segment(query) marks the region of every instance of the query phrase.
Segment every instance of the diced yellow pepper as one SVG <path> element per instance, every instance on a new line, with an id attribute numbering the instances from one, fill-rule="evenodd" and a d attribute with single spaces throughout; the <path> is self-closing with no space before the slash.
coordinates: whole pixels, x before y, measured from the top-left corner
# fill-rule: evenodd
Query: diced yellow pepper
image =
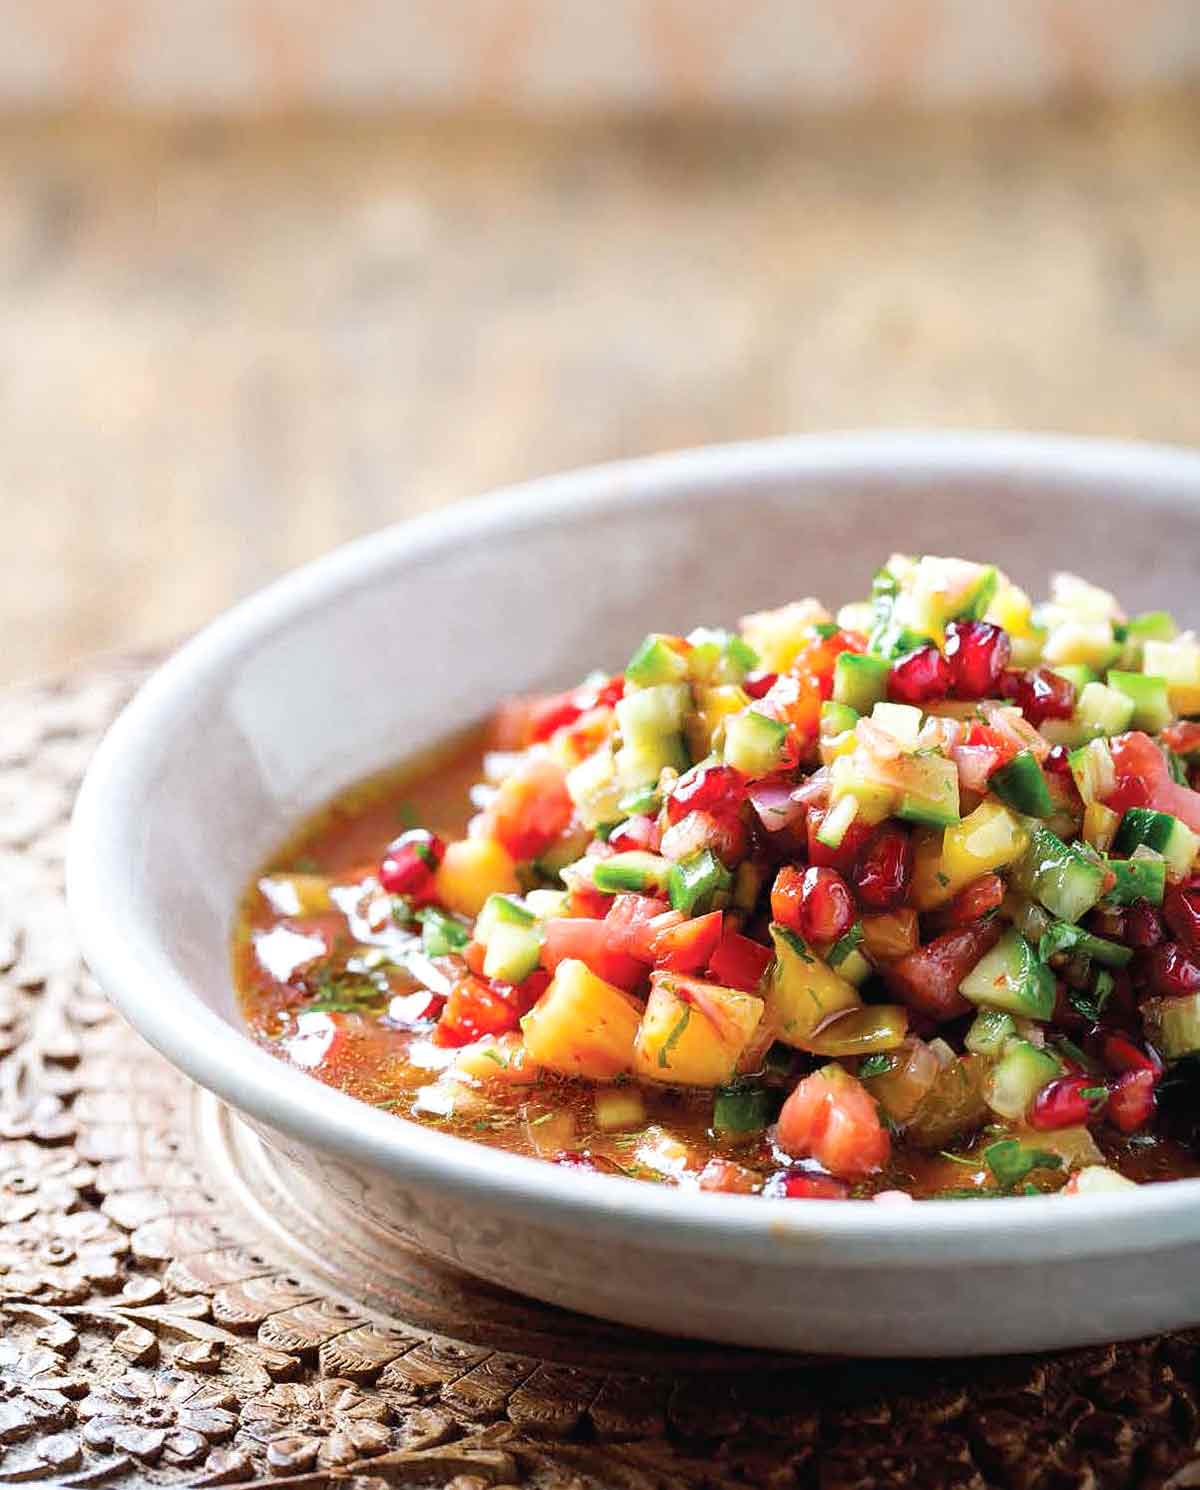
<path id="1" fill-rule="evenodd" d="M 634 1072 L 645 1081 L 712 1088 L 731 1080 L 742 1054 L 762 1019 L 765 1002 L 753 995 L 699 980 L 660 972 L 653 977 L 651 992 L 636 1040 L 634 1054 Z"/>
<path id="2" fill-rule="evenodd" d="M 521 889 L 513 859 L 499 842 L 487 837 L 475 837 L 452 842 L 447 846 L 445 856 L 436 873 L 435 887 L 438 900 L 449 910 L 468 916 L 477 915 L 491 894 L 518 894 Z"/>
<path id="3" fill-rule="evenodd" d="M 809 1039 L 806 1048 L 816 1054 L 841 1058 L 897 1049 L 907 1036 L 908 1010 L 902 1006 L 888 1005 L 867 1005 L 843 1013 L 827 1023 Z"/>
<path id="4" fill-rule="evenodd" d="M 1019 820 L 1006 806 L 988 798 L 967 817 L 943 831 L 940 853 L 936 850 L 936 838 L 915 834 L 915 865 L 912 899 L 918 910 L 929 910 L 949 900 L 974 879 L 1004 867 L 1021 857 L 1028 844 L 1028 833 Z"/>
<path id="5" fill-rule="evenodd" d="M 776 955 L 768 976 L 766 1016 L 778 1040 L 806 1050 L 814 1033 L 835 1015 L 861 1005 L 861 998 L 856 987 L 822 960 L 802 938 L 787 928 L 774 924 L 771 933 Z"/>
<path id="6" fill-rule="evenodd" d="M 1170 706 L 1179 714 L 1200 713 L 1200 642 L 1189 634 L 1170 641 L 1147 640 L 1144 647 L 1143 669 L 1146 673 L 1167 678 Z"/>
<path id="7" fill-rule="evenodd" d="M 693 690 L 697 709 L 688 715 L 685 722 L 685 736 L 691 756 L 698 761 L 718 749 L 721 742 L 718 733 L 727 718 L 748 706 L 750 698 L 739 685 L 728 684 L 709 687 L 698 687 Z"/>
<path id="8" fill-rule="evenodd" d="M 607 1082 L 630 1070 L 642 1010 L 630 995 L 594 975 L 581 960 L 567 959 L 559 963 L 549 987 L 521 1022 L 526 1052 L 535 1063 L 560 1074 Z"/>

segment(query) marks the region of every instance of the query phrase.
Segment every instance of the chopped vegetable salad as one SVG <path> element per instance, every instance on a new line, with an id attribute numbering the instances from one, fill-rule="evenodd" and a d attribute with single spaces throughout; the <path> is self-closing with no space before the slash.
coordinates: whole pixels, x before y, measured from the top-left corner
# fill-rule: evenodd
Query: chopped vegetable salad
<path id="1" fill-rule="evenodd" d="M 253 1032 L 286 1060 L 397 1115 L 565 1166 L 724 1193 L 875 1201 L 1091 1193 L 1200 1173 L 1200 865 L 1200 641 L 1163 612 L 1128 616 L 1113 595 L 1073 575 L 1058 574 L 1040 606 L 993 566 L 949 558 L 894 556 L 874 576 L 871 597 L 832 613 L 812 598 L 744 617 L 738 628 L 648 635 L 617 674 L 594 674 L 569 692 L 508 702 L 490 724 L 485 751 L 472 741 L 429 768 L 359 788 L 312 823 L 246 893 L 234 950 L 237 980 Z"/>

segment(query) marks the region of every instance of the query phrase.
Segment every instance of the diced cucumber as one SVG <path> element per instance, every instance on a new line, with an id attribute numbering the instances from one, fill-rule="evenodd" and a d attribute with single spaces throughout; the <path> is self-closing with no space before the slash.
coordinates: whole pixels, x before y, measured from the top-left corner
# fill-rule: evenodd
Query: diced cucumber
<path id="1" fill-rule="evenodd" d="M 1146 640 L 1143 652 L 1143 668 L 1146 673 L 1164 677 L 1167 682 L 1170 701 L 1175 712 L 1186 715 L 1200 713 L 1200 641 L 1189 635 L 1170 641 Z"/>
<path id="2" fill-rule="evenodd" d="M 867 713 L 879 702 L 886 698 L 888 677 L 890 666 L 886 659 L 865 654 L 842 652 L 835 661 L 833 701 L 849 706 L 861 714 Z"/>
<path id="3" fill-rule="evenodd" d="M 1000 1117 L 1015 1121 L 1024 1117 L 1037 1093 L 1061 1074 L 1061 1067 L 1054 1056 L 1027 1041 L 1011 1040 L 990 1074 L 986 1089 L 986 1102 Z"/>
<path id="4" fill-rule="evenodd" d="M 850 951 L 836 967 L 839 975 L 856 987 L 861 987 L 874 972 L 874 967 L 861 950 L 855 949 Z"/>
<path id="5" fill-rule="evenodd" d="M 427 957 L 445 956 L 461 951 L 471 939 L 471 931 L 463 921 L 438 907 L 430 905 L 416 911 L 416 918 L 422 927 L 422 950 Z"/>
<path id="6" fill-rule="evenodd" d="M 644 1099 L 640 1090 L 633 1086 L 626 1086 L 597 1090 L 594 1100 L 595 1123 L 601 1131 L 610 1132 L 640 1128 L 647 1123 L 647 1113 Z"/>
<path id="7" fill-rule="evenodd" d="M 938 755 L 915 755 L 899 759 L 895 764 L 895 779 L 900 788 L 900 799 L 895 815 L 906 820 L 931 826 L 949 826 L 960 821 L 958 770 L 953 761 Z"/>
<path id="8" fill-rule="evenodd" d="M 1178 627 L 1172 615 L 1165 611 L 1155 611 L 1140 614 L 1130 619 L 1126 625 L 1126 637 L 1144 641 L 1171 641 L 1178 635 Z"/>
<path id="9" fill-rule="evenodd" d="M 1097 673 L 1091 668 L 1081 663 L 1064 663 L 1055 666 L 1050 670 L 1071 682 L 1078 694 L 1091 682 L 1099 681 Z"/>
<path id="10" fill-rule="evenodd" d="M 1053 626 L 1049 633 L 1043 651 L 1044 658 L 1052 666 L 1063 664 L 1083 664 L 1100 672 L 1112 664 L 1119 654 L 1119 645 L 1115 639 L 1111 622 L 1107 620 L 1080 620 L 1068 619 Z"/>
<path id="11" fill-rule="evenodd" d="M 640 690 L 659 685 L 680 682 L 688 676 L 688 659 L 681 651 L 672 646 L 667 638 L 659 634 L 652 634 L 647 636 L 634 653 L 625 670 L 626 680 Z"/>
<path id="12" fill-rule="evenodd" d="M 515 897 L 507 894 L 492 894 L 487 899 L 475 922 L 474 935 L 476 940 L 485 944 L 489 941 L 495 927 L 502 924 L 525 928 L 533 927 L 535 919 L 534 913 Z"/>
<path id="13" fill-rule="evenodd" d="M 617 805 L 622 793 L 614 757 L 610 747 L 606 745 L 589 756 L 568 772 L 566 780 L 567 789 L 583 825 L 591 831 L 603 823 L 618 820 L 622 815 Z"/>
<path id="14" fill-rule="evenodd" d="M 847 797 L 853 797 L 859 804 L 858 819 L 864 823 L 877 824 L 893 814 L 899 797 L 895 789 L 863 774 L 854 755 L 840 755 L 832 762 L 830 802 L 835 805 Z"/>
<path id="15" fill-rule="evenodd" d="M 1156 733 L 1172 721 L 1173 713 L 1169 700 L 1167 680 L 1163 677 L 1140 673 L 1110 670 L 1107 676 L 1108 687 L 1125 695 L 1132 701 L 1133 709 L 1130 722 L 1133 728 Z"/>
<path id="16" fill-rule="evenodd" d="M 732 881 L 730 873 L 708 848 L 694 855 L 671 865 L 667 878 L 667 888 L 672 908 L 690 916 L 702 914 L 710 909 L 715 895 L 730 888 Z"/>
<path id="17" fill-rule="evenodd" d="M 1079 952 L 1101 965 L 1109 967 L 1123 967 L 1132 959 L 1133 953 L 1132 949 L 1090 933 L 1076 925 L 1056 920 L 1041 936 L 1038 947 L 1038 955 L 1045 963 L 1057 953 L 1066 951 Z"/>
<path id="18" fill-rule="evenodd" d="M 662 795 L 656 785 L 635 788 L 620 799 L 618 806 L 623 816 L 648 815 L 657 814 L 662 804 Z"/>
<path id="19" fill-rule="evenodd" d="M 825 846 L 834 849 L 840 848 L 846 833 L 858 814 L 859 806 L 857 799 L 852 796 L 844 796 L 828 811 L 816 833 L 817 840 Z"/>
<path id="20" fill-rule="evenodd" d="M 1160 856 L 1149 853 L 1126 859 L 1106 858 L 1106 867 L 1116 875 L 1116 882 L 1105 897 L 1117 904 L 1128 904 L 1138 899 L 1145 899 L 1156 906 L 1161 904 L 1165 893 L 1166 861 Z"/>
<path id="21" fill-rule="evenodd" d="M 1115 783 L 1114 767 L 1110 747 L 1106 739 L 1095 739 L 1069 753 L 1069 763 L 1076 786 L 1084 803 L 1090 805 L 1110 794 Z"/>
<path id="22" fill-rule="evenodd" d="M 1053 1013 L 1056 991 L 1054 975 L 1038 958 L 1031 946 L 1015 928 L 1010 928 L 992 950 L 985 955 L 960 984 L 960 992 L 974 1004 L 1003 1010 L 1019 1017 L 1046 1020 Z"/>
<path id="23" fill-rule="evenodd" d="M 1134 700 L 1125 693 L 1098 682 L 1091 682 L 1084 687 L 1078 698 L 1074 716 L 1075 720 L 1091 732 L 1110 736 L 1120 733 L 1128 728 L 1133 717 L 1135 707 Z"/>
<path id="24" fill-rule="evenodd" d="M 526 906 L 539 921 L 567 915 L 570 902 L 570 895 L 567 891 L 551 889 L 536 889 L 528 892 L 524 898 Z"/>
<path id="25" fill-rule="evenodd" d="M 975 1054 L 992 1057 L 999 1056 L 1008 1040 L 1015 1036 L 1016 1026 L 1013 1017 L 1000 1009 L 981 1007 L 975 1017 L 964 1039 L 965 1048 Z"/>
<path id="26" fill-rule="evenodd" d="M 889 734 L 906 750 L 915 750 L 922 723 L 922 711 L 914 706 L 877 701 L 871 712 L 871 722 Z"/>
<path id="27" fill-rule="evenodd" d="M 988 779 L 988 787 L 1000 800 L 1020 813 L 1040 818 L 1051 816 L 1054 807 L 1043 772 L 1036 758 L 1030 750 L 1026 749 L 1019 752 L 1010 762 L 994 771 Z"/>
<path id="28" fill-rule="evenodd" d="M 840 736 L 854 729 L 860 717 L 855 709 L 846 704 L 830 700 L 822 704 L 820 718 L 820 733 L 823 739 Z M 847 656 L 853 654 L 841 654 Z"/>
<path id="29" fill-rule="evenodd" d="M 669 768 L 681 773 L 690 767 L 690 757 L 681 734 L 675 733 L 628 739 L 616 753 L 615 760 L 617 783 L 614 805 L 618 809 L 614 816 L 619 816 L 619 802 L 629 795 L 656 785 L 663 770 Z"/>
<path id="30" fill-rule="evenodd" d="M 487 941 L 483 969 L 486 977 L 508 983 L 516 984 L 522 982 L 538 965 L 540 959 L 541 939 L 535 927 L 518 925 L 498 920 L 492 927 Z"/>
<path id="31" fill-rule="evenodd" d="M 670 861 L 659 855 L 639 850 L 618 852 L 611 857 L 596 862 L 592 877 L 595 888 L 603 893 L 618 893 L 623 891 L 646 892 L 660 892 L 665 888 L 672 865 Z"/>
<path id="32" fill-rule="evenodd" d="M 1069 846 L 1039 823 L 1031 823 L 1029 848 L 1015 870 L 1015 879 L 1019 886 L 1037 898 L 1055 917 L 1074 923 L 1101 898 L 1105 876 L 1102 867 L 1074 846 Z"/>
<path id="33" fill-rule="evenodd" d="M 714 1096 L 713 1119 L 713 1131 L 720 1136 L 738 1136 L 762 1131 L 772 1119 L 776 1098 L 769 1087 L 753 1083 L 736 1083 L 717 1089 Z"/>
<path id="34" fill-rule="evenodd" d="M 738 634 L 722 629 L 696 628 L 687 638 L 692 649 L 688 657 L 689 675 L 698 682 L 711 685 L 738 684 L 759 665 L 758 655 L 754 648 Z"/>
<path id="35" fill-rule="evenodd" d="M 1148 1038 L 1167 1060 L 1176 1060 L 1200 1051 L 1200 992 L 1177 997 L 1159 998 L 1146 1001 L 1142 1006 L 1142 1014 Z"/>
<path id="36" fill-rule="evenodd" d="M 1196 834 L 1179 819 L 1171 815 L 1146 808 L 1128 808 L 1123 816 L 1113 848 L 1119 854 L 1129 856 L 1141 844 L 1162 854 L 1168 868 L 1181 878 L 1189 871 L 1197 851 L 1198 842 Z"/>
<path id="37" fill-rule="evenodd" d="M 778 769 L 782 762 L 786 751 L 788 728 L 786 723 L 772 719 L 752 708 L 726 718 L 725 725 L 724 758 L 726 763 L 749 777 L 762 777 Z"/>
<path id="38" fill-rule="evenodd" d="M 616 705 L 616 713 L 623 740 L 626 745 L 651 737 L 660 737 L 674 734 L 681 729 L 692 702 L 690 689 L 685 682 L 666 682 L 653 685 L 625 695 Z"/>

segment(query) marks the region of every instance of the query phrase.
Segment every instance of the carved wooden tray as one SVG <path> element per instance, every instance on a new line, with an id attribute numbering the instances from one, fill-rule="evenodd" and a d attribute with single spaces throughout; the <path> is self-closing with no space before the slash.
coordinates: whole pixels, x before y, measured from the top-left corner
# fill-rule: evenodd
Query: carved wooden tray
<path id="1" fill-rule="evenodd" d="M 644 1336 L 526 1301 L 389 1246 L 358 1220 L 281 1183 L 269 1151 L 212 1099 L 169 1069 L 112 1013 L 79 962 L 62 899 L 62 854 L 71 799 L 96 738 L 145 672 L 138 660 L 104 666 L 68 682 L 0 694 L 0 1485 L 401 1486 L 480 1490 L 487 1485 L 672 1490 L 704 1486 L 1049 1490 L 1198 1484 L 1200 1332 L 1052 1357 L 964 1363 L 817 1363 Z"/>

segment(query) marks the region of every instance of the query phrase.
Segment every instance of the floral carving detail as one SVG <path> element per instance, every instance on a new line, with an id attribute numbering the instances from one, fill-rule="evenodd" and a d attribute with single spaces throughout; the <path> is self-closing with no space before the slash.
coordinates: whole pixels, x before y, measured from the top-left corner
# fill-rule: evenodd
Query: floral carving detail
<path id="1" fill-rule="evenodd" d="M 237 1427 L 236 1399 L 232 1393 L 177 1373 L 130 1372 L 100 1393 L 87 1396 L 78 1406 L 85 1442 L 93 1448 L 119 1451 L 147 1463 L 162 1461 L 177 1468 L 193 1465 L 203 1459 L 211 1445 L 230 1439 Z"/>
<path id="2" fill-rule="evenodd" d="M 269 1466 L 279 1472 L 293 1472 L 311 1468 L 332 1469 L 384 1453 L 392 1443 L 392 1410 L 382 1398 L 362 1391 L 347 1379 L 333 1378 L 309 1384 L 279 1384 L 244 1405 L 243 1418 L 247 1434 L 265 1445 Z"/>

